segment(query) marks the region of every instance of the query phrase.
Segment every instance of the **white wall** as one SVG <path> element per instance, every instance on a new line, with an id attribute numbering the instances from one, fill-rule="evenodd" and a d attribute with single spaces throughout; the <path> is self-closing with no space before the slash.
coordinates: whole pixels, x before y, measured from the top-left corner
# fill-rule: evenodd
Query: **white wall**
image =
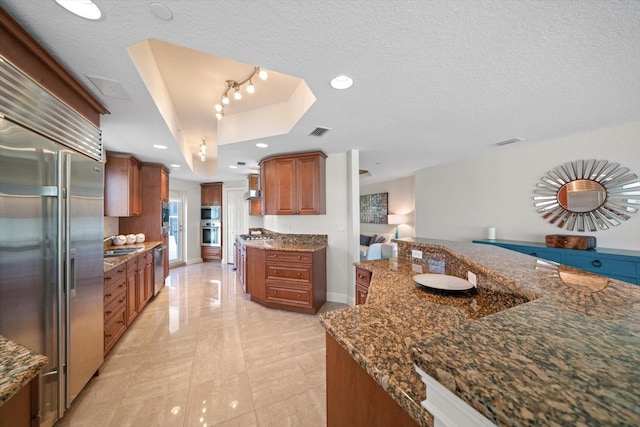
<path id="1" fill-rule="evenodd" d="M 414 219 L 415 201 L 414 180 L 413 176 L 403 178 L 364 186 L 360 186 L 360 195 L 363 195 L 388 192 L 388 208 L 389 214 L 407 214 L 409 223 L 398 226 L 399 237 L 414 237 Z M 395 233 L 396 226 L 387 224 L 378 224 L 360 223 L 360 234 L 372 235 L 375 234 L 390 234 Z"/>
<path id="2" fill-rule="evenodd" d="M 170 177 L 170 190 L 184 191 L 186 195 L 184 234 L 187 244 L 185 260 L 187 264 L 202 262 L 200 247 L 200 216 L 201 188 L 199 183 L 195 182 L 176 179 Z"/>
<path id="3" fill-rule="evenodd" d="M 329 301 L 349 303 L 349 295 L 353 296 L 353 281 L 351 280 L 353 267 L 352 262 L 353 257 L 349 248 L 349 235 L 346 229 L 349 223 L 348 210 L 348 192 L 347 175 L 349 171 L 346 152 L 327 156 L 326 164 L 326 215 L 267 215 L 263 217 L 264 228 L 273 231 L 281 233 L 306 234 L 328 234 L 327 265 L 327 297 Z"/>
<path id="4" fill-rule="evenodd" d="M 577 234 L 592 235 L 597 238 L 598 247 L 640 250 L 640 213 L 633 214 L 630 220 L 608 230 L 583 233 L 561 229 L 547 222 L 536 211 L 533 204 L 533 191 L 540 178 L 553 168 L 567 162 L 583 159 L 596 159 L 617 162 L 640 175 L 640 122 L 614 127 L 537 143 L 496 147 L 495 154 L 451 164 L 421 170 L 415 173 L 415 184 L 416 236 L 463 241 L 487 237 L 487 227 L 493 226 L 497 227 L 497 239 L 504 239 L 543 242 L 546 234 Z"/>

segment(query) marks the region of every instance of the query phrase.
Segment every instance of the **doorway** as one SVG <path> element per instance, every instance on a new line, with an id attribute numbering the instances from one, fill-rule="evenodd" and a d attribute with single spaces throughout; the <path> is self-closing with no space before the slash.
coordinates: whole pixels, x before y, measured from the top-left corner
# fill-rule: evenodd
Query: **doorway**
<path id="1" fill-rule="evenodd" d="M 235 252 L 234 247 L 236 235 L 248 232 L 247 225 L 247 218 L 248 214 L 247 207 L 247 203 L 243 196 L 247 189 L 241 188 L 232 188 L 227 190 L 226 216 L 224 244 L 226 255 L 225 259 L 228 264 L 232 264 L 236 261 L 234 260 Z"/>
<path id="2" fill-rule="evenodd" d="M 185 265 L 185 254 L 186 242 L 184 237 L 185 199 L 185 191 L 170 191 L 169 204 L 169 247 L 167 248 L 169 252 L 169 266 L 172 268 Z"/>

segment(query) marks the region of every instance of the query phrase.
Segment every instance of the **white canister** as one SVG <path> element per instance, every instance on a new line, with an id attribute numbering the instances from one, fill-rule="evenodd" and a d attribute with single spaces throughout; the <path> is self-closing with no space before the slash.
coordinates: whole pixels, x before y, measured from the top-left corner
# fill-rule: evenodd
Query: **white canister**
<path id="1" fill-rule="evenodd" d="M 489 227 L 487 230 L 487 238 L 490 240 L 495 240 L 496 238 L 496 228 L 494 227 Z"/>
<path id="2" fill-rule="evenodd" d="M 124 245 L 126 242 L 126 236 L 124 235 L 118 235 L 113 238 L 112 243 L 117 246 Z"/>
<path id="3" fill-rule="evenodd" d="M 131 244 L 135 243 L 136 239 L 136 235 L 134 234 L 128 234 L 126 237 L 126 244 Z"/>
<path id="4" fill-rule="evenodd" d="M 145 234 L 141 233 L 137 233 L 139 234 L 136 234 L 136 239 L 135 243 L 142 243 L 144 242 L 146 237 Z"/>

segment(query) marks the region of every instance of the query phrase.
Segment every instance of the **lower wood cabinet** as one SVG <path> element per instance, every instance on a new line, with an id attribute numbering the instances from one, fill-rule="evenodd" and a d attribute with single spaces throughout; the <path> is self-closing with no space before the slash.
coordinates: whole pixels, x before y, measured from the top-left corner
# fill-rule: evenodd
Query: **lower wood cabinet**
<path id="1" fill-rule="evenodd" d="M 139 314 L 153 295 L 153 250 L 149 250 L 104 273 L 104 351 L 105 355 L 111 350 L 118 340 Z"/>
<path id="2" fill-rule="evenodd" d="M 379 427 L 417 427 L 418 425 L 409 415 L 340 345 L 333 337 L 326 333 L 326 371 L 327 427 L 349 427 L 356 426 Z"/>
<path id="3" fill-rule="evenodd" d="M 40 423 L 39 414 L 39 384 L 40 376 L 38 375 L 28 383 L 0 407 L 0 427 L 39 427 Z"/>
<path id="4" fill-rule="evenodd" d="M 372 272 L 358 267 L 356 267 L 356 278 L 355 291 L 356 305 L 367 303 L 366 302 L 369 290 L 370 283 L 372 275 Z"/>
<path id="5" fill-rule="evenodd" d="M 222 250 L 220 246 L 201 246 L 201 256 L 204 261 L 217 261 L 222 259 Z"/>

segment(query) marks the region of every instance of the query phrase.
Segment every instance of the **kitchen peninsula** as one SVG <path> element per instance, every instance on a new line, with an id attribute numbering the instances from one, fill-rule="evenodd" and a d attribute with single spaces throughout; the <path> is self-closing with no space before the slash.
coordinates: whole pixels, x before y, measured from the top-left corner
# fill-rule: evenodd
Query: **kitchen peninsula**
<path id="1" fill-rule="evenodd" d="M 399 258 L 356 263 L 357 267 L 373 272 L 366 304 L 322 314 L 321 321 L 327 331 L 327 354 L 336 347 L 358 365 L 418 426 L 432 426 L 434 416 L 420 404 L 429 396 L 416 366 L 488 420 L 499 425 L 640 425 L 639 353 L 640 332 L 640 287 L 548 263 L 529 256 L 490 246 L 468 243 L 416 239 L 398 239 Z M 478 293 L 468 298 L 435 295 L 416 287 L 412 278 L 417 273 L 438 272 L 465 278 L 469 270 L 477 276 Z M 335 413 L 348 405 L 331 395 L 342 385 L 327 362 L 327 426 L 346 425 L 331 421 L 346 415 Z M 412 249 L 423 252 L 422 260 L 410 258 Z M 351 407 L 351 414 L 359 414 L 361 407 Z"/>
<path id="2" fill-rule="evenodd" d="M 266 307 L 315 314 L 326 301 L 326 259 L 327 235 L 281 234 L 261 229 L 252 229 L 248 235 L 240 235 L 236 237 L 235 248 L 235 264 L 239 278 L 246 293 L 250 295 L 252 300 Z"/>

